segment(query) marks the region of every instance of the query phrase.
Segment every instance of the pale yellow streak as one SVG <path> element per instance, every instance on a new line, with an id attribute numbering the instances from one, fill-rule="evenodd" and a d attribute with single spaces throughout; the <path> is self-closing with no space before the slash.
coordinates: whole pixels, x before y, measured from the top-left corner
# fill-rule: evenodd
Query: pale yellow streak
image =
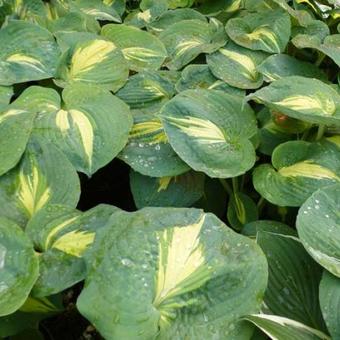
<path id="1" fill-rule="evenodd" d="M 166 229 L 160 233 L 158 270 L 157 279 L 157 285 L 154 304 L 158 308 L 162 302 L 167 299 L 181 293 L 181 289 L 180 284 L 194 274 L 199 268 L 205 264 L 203 246 L 200 242 L 199 235 L 205 220 L 205 215 L 202 215 L 196 223 L 183 227 L 175 227 L 172 229 Z M 203 281 L 208 280 L 206 276 Z"/>
<path id="2" fill-rule="evenodd" d="M 320 98 L 298 95 L 294 96 L 288 97 L 281 101 L 273 102 L 273 104 L 283 106 L 295 110 L 300 111 L 321 110 L 323 114 L 327 115 L 331 115 L 335 113 L 336 109 L 335 103 L 330 99 L 326 98 L 322 100 Z"/>
<path id="3" fill-rule="evenodd" d="M 340 179 L 335 173 L 328 169 L 320 165 L 312 163 L 309 161 L 303 161 L 287 167 L 283 167 L 278 171 L 282 176 L 287 177 L 304 177 L 316 179 L 325 179 L 340 180 Z"/>
<path id="4" fill-rule="evenodd" d="M 88 247 L 90 245 L 93 243 L 96 234 L 92 232 L 76 230 L 65 234 L 59 238 L 53 243 L 52 247 L 70 255 L 76 256 L 77 257 L 81 257 L 82 255 Z"/>
<path id="5" fill-rule="evenodd" d="M 336 145 L 340 148 L 340 135 L 336 135 L 331 137 L 326 138 L 328 141 Z"/>
<path id="6" fill-rule="evenodd" d="M 201 46 L 204 42 L 204 41 L 197 39 L 195 40 L 186 40 L 180 43 L 176 46 L 176 57 L 180 56 L 181 55 L 186 52 L 186 51 L 196 47 Z"/>
<path id="7" fill-rule="evenodd" d="M 171 176 L 165 176 L 167 177 L 162 177 L 158 179 L 159 186 L 157 192 L 160 192 L 167 189 L 173 177 Z"/>
<path id="8" fill-rule="evenodd" d="M 77 216 L 75 216 L 65 221 L 50 231 L 46 238 L 44 247 L 46 251 L 47 250 L 50 244 L 53 237 L 60 231 L 67 227 L 79 217 Z"/>
<path id="9" fill-rule="evenodd" d="M 18 198 L 21 202 L 30 216 L 34 216 L 32 215 L 39 210 L 47 203 L 49 199 L 51 194 L 50 189 L 46 184 L 46 180 L 39 174 L 37 167 L 33 165 L 32 170 L 31 176 L 25 174 L 21 171 L 19 175 L 19 182 L 20 184 L 19 189 Z M 39 194 L 39 185 L 45 189 Z"/>
<path id="10" fill-rule="evenodd" d="M 200 143 L 206 144 L 217 143 L 222 143 L 226 142 L 225 136 L 220 128 L 209 120 L 199 118 L 190 116 L 186 116 L 186 118 L 182 118 L 166 117 L 166 118 L 170 123 L 178 128 L 187 135 L 198 139 Z"/>
<path id="11" fill-rule="evenodd" d="M 166 136 L 164 132 L 162 123 L 157 119 L 149 121 L 134 124 L 131 131 L 130 130 L 129 138 L 135 139 L 138 138 L 143 138 L 148 142 L 152 144 L 155 143 L 165 143 L 168 141 Z M 149 136 L 151 134 L 155 134 L 151 136 Z"/>
<path id="12" fill-rule="evenodd" d="M 125 58 L 129 60 L 138 60 L 144 62 L 150 58 L 157 58 L 161 56 L 160 54 L 155 51 L 151 50 L 147 48 L 139 47 L 131 47 L 122 49 Z"/>
<path id="13" fill-rule="evenodd" d="M 109 14 L 109 13 L 98 10 L 99 9 L 92 8 L 84 9 L 83 7 L 82 12 L 83 12 L 89 15 L 96 16 L 100 16 L 101 18 L 105 18 L 107 20 L 116 20 L 116 18 Z"/>
<path id="14" fill-rule="evenodd" d="M 81 141 L 90 168 L 92 166 L 93 146 L 94 138 L 94 134 L 92 125 L 90 121 L 86 115 L 78 110 L 72 109 L 68 111 L 63 110 L 59 110 L 56 116 L 56 124 L 62 133 L 67 134 L 71 128 L 70 119 L 72 119 L 72 125 L 75 125 L 80 133 Z"/>
<path id="15" fill-rule="evenodd" d="M 243 72 L 242 74 L 247 78 L 251 80 L 255 80 L 257 75 L 256 66 L 253 60 L 249 57 L 243 54 L 233 51 L 225 49 L 220 49 L 219 52 L 223 55 L 235 62 L 241 65 L 247 72 Z"/>
<path id="16" fill-rule="evenodd" d="M 264 26 L 260 26 L 252 32 L 245 35 L 251 40 L 260 40 L 271 49 L 274 46 L 278 53 L 280 52 L 280 46 L 278 45 L 277 38 L 276 34 L 270 30 L 270 26 L 268 25 L 262 25 Z M 270 42 L 273 45 L 271 46 L 262 38 L 267 38 Z"/>
<path id="17" fill-rule="evenodd" d="M 8 62 L 20 64 L 28 66 L 35 69 L 40 72 L 44 72 L 44 66 L 40 61 L 35 58 L 18 53 L 7 57 L 6 61 Z"/>
<path id="18" fill-rule="evenodd" d="M 70 74 L 73 79 L 77 79 L 77 76 L 81 76 L 82 73 L 90 72 L 95 66 L 104 61 L 108 58 L 110 54 L 116 47 L 112 42 L 103 40 L 94 40 L 88 46 L 78 48 L 73 55 L 72 59 L 71 64 Z"/>
<path id="19" fill-rule="evenodd" d="M 10 110 L 9 110 L 5 112 L 1 115 L 0 116 L 0 124 L 2 123 L 9 118 L 15 116 L 19 115 L 26 112 L 27 111 L 21 110 L 12 109 Z"/>

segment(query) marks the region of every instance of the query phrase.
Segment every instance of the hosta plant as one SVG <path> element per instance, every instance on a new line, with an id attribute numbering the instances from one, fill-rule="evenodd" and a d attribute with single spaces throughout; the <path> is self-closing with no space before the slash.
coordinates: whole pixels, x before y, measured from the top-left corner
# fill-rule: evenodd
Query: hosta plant
<path id="1" fill-rule="evenodd" d="M 282 340 L 340 340 L 340 3 L 336 0 L 15 0 L 0 0 L 0 339 L 217 340 L 244 340 L 275 339 Z"/>

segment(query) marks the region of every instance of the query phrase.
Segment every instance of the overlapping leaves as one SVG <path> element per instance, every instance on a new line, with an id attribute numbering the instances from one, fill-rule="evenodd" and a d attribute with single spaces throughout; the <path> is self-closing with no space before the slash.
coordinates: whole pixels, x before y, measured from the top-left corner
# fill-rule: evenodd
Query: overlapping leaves
<path id="1" fill-rule="evenodd" d="M 71 288 L 85 279 L 85 286 L 68 308 L 77 300 L 78 311 L 107 339 L 250 339 L 256 327 L 272 339 L 337 339 L 340 335 L 339 310 L 340 292 L 339 186 L 340 179 L 339 4 L 333 0 L 267 0 L 263 1 L 151 0 L 134 1 L 116 0 L 2 0 L 0 7 L 0 337 L 18 334 L 29 338 L 29 328 L 38 339 L 39 321 L 62 311 L 61 298 L 80 290 Z M 130 182 L 124 189 L 124 197 L 131 193 L 138 212 L 128 213 L 109 205 L 101 204 L 87 211 L 77 210 L 84 207 L 86 187 L 100 168 L 123 186 L 127 183 L 110 171 L 117 165 L 124 170 Z M 103 181 L 94 190 L 110 190 L 109 201 L 117 194 L 111 184 Z M 80 205 L 80 182 L 84 188 Z M 228 221 L 233 231 L 221 221 Z"/>

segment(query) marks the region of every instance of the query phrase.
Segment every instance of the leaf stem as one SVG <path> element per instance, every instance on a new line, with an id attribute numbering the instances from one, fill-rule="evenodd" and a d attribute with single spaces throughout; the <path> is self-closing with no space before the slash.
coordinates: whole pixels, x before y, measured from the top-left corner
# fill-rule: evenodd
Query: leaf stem
<path id="1" fill-rule="evenodd" d="M 232 190 L 230 186 L 226 180 L 221 178 L 220 179 L 219 178 L 220 182 L 224 189 L 228 194 L 230 197 L 232 194 Z"/>
<path id="2" fill-rule="evenodd" d="M 326 126 L 324 124 L 320 124 L 318 128 L 317 134 L 316 137 L 316 141 L 319 141 L 323 136 L 326 130 Z"/>
<path id="3" fill-rule="evenodd" d="M 238 185 L 239 183 L 238 184 L 238 179 L 237 177 L 233 177 L 232 180 L 232 185 L 234 194 L 235 193 L 239 191 Z"/>
<path id="4" fill-rule="evenodd" d="M 318 57 L 314 64 L 315 66 L 319 67 L 322 63 L 324 59 L 326 56 L 326 55 L 322 53 L 318 53 Z"/>
<path id="5" fill-rule="evenodd" d="M 258 215 L 260 216 L 263 209 L 265 205 L 266 201 L 264 198 L 265 197 L 261 197 L 257 203 Z"/>

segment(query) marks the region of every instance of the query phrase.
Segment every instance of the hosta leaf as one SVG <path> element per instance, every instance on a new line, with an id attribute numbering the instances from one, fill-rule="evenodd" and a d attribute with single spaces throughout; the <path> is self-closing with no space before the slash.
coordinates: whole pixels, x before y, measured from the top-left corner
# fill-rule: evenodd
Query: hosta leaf
<path id="1" fill-rule="evenodd" d="M 152 70 L 156 70 L 160 68 L 164 61 L 167 55 L 166 50 L 161 40 L 149 33 L 132 26 L 121 24 L 122 25 L 112 24 L 107 24 L 102 29 L 102 35 L 109 39 L 117 46 L 121 49 L 124 56 L 128 63 L 130 69 L 135 71 Z"/>
<path id="2" fill-rule="evenodd" d="M 130 132 L 129 141 L 119 156 L 123 161 L 130 165 L 132 169 L 144 175 L 154 177 L 177 176 L 189 170 L 189 166 L 180 159 L 171 146 L 164 131 L 163 124 L 157 116 L 149 114 L 134 114 L 134 124 Z"/>
<path id="3" fill-rule="evenodd" d="M 178 22 L 185 20 L 201 20 L 206 22 L 206 17 L 199 12 L 193 9 L 189 8 L 178 8 L 180 9 L 171 10 L 167 11 L 156 20 L 148 24 L 148 29 L 156 33 L 161 32 L 166 29 L 171 25 Z"/>
<path id="4" fill-rule="evenodd" d="M 312 36 L 303 35 L 299 35 L 295 37 L 292 41 L 297 48 L 314 48 L 327 55 L 340 67 L 340 34 L 334 34 L 328 36 L 322 41 Z"/>
<path id="5" fill-rule="evenodd" d="M 58 303 L 49 299 L 45 298 L 40 299 L 29 296 L 23 305 L 14 313 L 0 318 L 0 337 L 6 337 L 13 336 L 17 334 L 22 331 L 30 329 L 38 329 L 40 320 L 54 315 L 61 311 L 60 303 Z"/>
<path id="6" fill-rule="evenodd" d="M 29 294 L 38 276 L 39 269 L 37 256 L 34 252 L 33 245 L 18 225 L 2 217 L 0 219 L 0 316 L 8 315 L 14 312 L 22 306 Z"/>
<path id="7" fill-rule="evenodd" d="M 272 156 L 272 162 L 273 166 L 266 164 L 261 165 L 254 170 L 253 177 L 253 182 L 256 190 L 266 199 L 272 203 L 281 206 L 300 206 L 315 190 L 340 181 L 340 154 L 338 145 L 327 140 L 316 143 L 311 143 L 303 141 L 293 141 L 282 144 L 275 149 Z"/>
<path id="8" fill-rule="evenodd" d="M 59 66 L 57 76 L 66 83 L 76 83 L 78 82 L 98 85 L 114 92 L 123 86 L 127 80 L 128 76 L 128 67 L 125 59 L 122 53 L 113 42 L 102 39 L 98 38 L 80 42 L 81 43 L 76 44 L 72 51 L 67 53 L 67 57 L 63 58 L 63 64 Z M 58 78 L 58 84 L 62 83 Z"/>
<path id="9" fill-rule="evenodd" d="M 320 303 L 323 315 L 328 329 L 333 338 L 336 339 L 340 337 L 340 326 L 339 322 L 340 318 L 340 307 L 339 309 L 340 302 L 340 279 L 334 276 L 325 270 L 320 284 L 320 294 L 319 292 L 320 299 Z"/>
<path id="10" fill-rule="evenodd" d="M 53 76 L 56 70 L 57 62 L 60 52 L 58 47 L 51 33 L 45 29 L 35 24 L 22 21 L 11 21 L 7 26 L 0 31 L 0 44 L 2 47 L 0 51 L 0 85 L 10 85 L 35 80 L 50 78 Z"/>
<path id="11" fill-rule="evenodd" d="M 208 22 L 196 19 L 184 20 L 173 24 L 163 31 L 159 36 L 166 47 L 169 55 L 166 65 L 168 68 L 177 70 L 186 65 L 202 53 L 212 53 L 224 45 L 227 39 L 222 25 L 217 19 L 212 19 Z"/>
<path id="12" fill-rule="evenodd" d="M 242 234 L 243 234 L 252 238 L 256 238 L 257 234 L 260 233 L 271 233 L 296 236 L 297 235 L 296 230 L 283 223 L 275 221 L 267 220 L 260 220 L 256 221 L 250 222 L 245 225 L 242 230 Z"/>
<path id="13" fill-rule="evenodd" d="M 270 111 L 266 106 L 258 113 L 257 117 L 260 122 L 260 126 L 259 133 L 260 142 L 258 150 L 262 153 L 267 155 L 271 155 L 274 150 L 278 145 L 288 141 L 296 139 L 296 134 L 301 134 L 311 127 L 311 124 L 285 115 L 275 111 Z"/>
<path id="14" fill-rule="evenodd" d="M 230 85 L 236 87 L 243 89 L 252 89 L 260 87 L 263 82 L 263 76 L 257 71 L 257 67 L 268 55 L 261 51 L 253 51 L 237 45 L 232 42 L 228 42 L 227 45 L 220 49 L 216 52 L 207 56 L 207 62 L 211 71 L 217 78 L 221 79 Z"/>
<path id="15" fill-rule="evenodd" d="M 265 333 L 272 339 L 282 340 L 286 339 L 321 340 L 331 340 L 327 335 L 316 329 L 307 326 L 299 322 L 287 318 L 274 315 L 259 314 L 257 315 L 250 315 L 244 318 L 251 322 L 261 329 Z"/>
<path id="16" fill-rule="evenodd" d="M 252 329 L 238 320 L 240 316 L 259 309 L 267 278 L 266 261 L 258 247 L 250 240 L 233 232 L 212 214 L 204 214 L 201 210 L 191 209 L 159 208 L 147 208 L 131 214 L 117 212 L 108 223 L 105 232 L 97 239 L 92 252 L 94 256 L 89 263 L 90 273 L 86 281 L 86 286 L 78 299 L 77 305 L 80 312 L 91 321 L 103 336 L 108 339 L 123 338 L 158 339 L 183 339 L 187 337 L 210 339 L 214 336 L 220 338 L 245 339 L 251 337 Z M 236 283 L 242 282 L 242 287 Z"/>
<path id="17" fill-rule="evenodd" d="M 19 1 L 11 0 L 4 1 L 8 3 L 11 5 L 12 15 L 13 15 L 17 18 L 28 21 L 34 21 L 38 19 L 38 16 L 46 16 L 47 14 L 46 8 L 42 0 L 23 0 Z"/>
<path id="18" fill-rule="evenodd" d="M 87 42 L 93 40 L 101 39 L 96 33 L 84 31 L 80 31 L 80 32 L 72 30 L 70 31 L 62 31 L 64 30 L 54 33 L 55 36 L 57 41 L 60 48 L 63 53 L 60 59 L 59 66 L 62 66 L 63 63 L 65 63 L 65 57 L 67 60 L 68 54 L 68 50 L 69 50 L 73 51 L 77 45 L 78 44 L 86 43 Z"/>
<path id="19" fill-rule="evenodd" d="M 151 71 L 145 71 L 131 76 L 123 88 L 117 92 L 117 96 L 130 106 L 131 110 L 139 110 L 148 113 L 154 113 L 159 111 L 163 104 L 175 94 L 175 90 L 173 82 L 167 77 L 165 71 L 149 72 Z"/>
<path id="20" fill-rule="evenodd" d="M 340 197 L 340 183 L 317 190 L 310 198 L 309 197 L 301 207 L 297 219 L 297 228 L 300 239 L 308 252 L 316 261 L 334 275 L 340 278 L 340 219 L 339 215 Z"/>
<path id="21" fill-rule="evenodd" d="M 233 228 L 237 230 L 241 230 L 244 225 L 249 222 L 254 221 L 258 219 L 258 212 L 257 207 L 253 200 L 250 197 L 243 193 L 238 192 L 234 192 L 234 194 L 229 198 L 227 214 L 228 220 L 230 224 Z"/>
<path id="22" fill-rule="evenodd" d="M 179 176 L 154 178 L 152 177 L 145 176 L 133 171 L 130 174 L 130 183 L 131 189 L 135 203 L 138 209 L 148 206 L 159 207 L 190 207 L 204 195 L 204 186 L 205 176 L 201 173 L 190 171 Z"/>
<path id="23" fill-rule="evenodd" d="M 55 205 L 48 205 L 37 213 L 29 222 L 27 226 L 26 232 L 34 242 L 36 248 L 40 250 L 41 254 L 39 258 L 40 268 L 39 278 L 35 284 L 32 295 L 42 297 L 57 293 L 67 288 L 84 279 L 85 275 L 85 264 L 83 258 L 84 254 L 91 246 L 94 240 L 97 230 L 105 225 L 107 220 L 117 210 L 114 206 L 100 205 L 84 213 L 65 206 Z"/>
<path id="24" fill-rule="evenodd" d="M 308 326 L 321 330 L 326 328 L 321 313 L 318 296 L 319 292 L 319 284 L 321 279 L 322 269 L 308 254 L 298 239 L 287 235 L 283 235 L 260 231 L 257 235 L 256 239 L 266 256 L 269 267 L 269 279 L 264 301 L 269 312 L 276 315 L 286 317 L 300 322 Z"/>
<path id="25" fill-rule="evenodd" d="M 121 22 L 121 19 L 115 8 L 105 3 L 105 1 L 99 0 L 77 0 L 75 1 L 70 1 L 71 9 L 76 9 L 80 10 L 84 14 L 92 16 L 98 20 L 108 21 Z"/>
<path id="26" fill-rule="evenodd" d="M 226 28 L 227 33 L 232 40 L 239 45 L 254 50 L 260 50 L 271 53 L 279 53 L 283 52 L 289 40 L 291 31 L 290 16 L 284 11 L 280 9 L 270 10 L 255 13 L 250 13 L 240 17 L 230 19 L 227 23 Z"/>
<path id="27" fill-rule="evenodd" d="M 18 165 L 0 178 L 0 214 L 18 222 L 18 224 L 23 225 L 37 212 L 48 203 L 56 203 L 65 204 L 75 208 L 78 201 L 80 193 L 80 189 L 79 180 L 76 172 L 65 156 L 52 144 L 34 139 L 28 145 L 23 157 Z M 62 167 L 58 166 L 62 163 Z"/>
<path id="28" fill-rule="evenodd" d="M 15 166 L 19 161 L 25 150 L 27 142 L 28 142 L 33 125 L 35 114 L 27 110 L 20 109 L 14 104 L 5 107 L 0 106 L 0 160 L 1 158 L 0 167 L 0 176 L 2 175 Z"/>
<path id="29" fill-rule="evenodd" d="M 124 22 L 138 27 L 143 27 L 156 20 L 163 14 L 167 12 L 168 8 L 168 0 L 142 0 L 140 3 L 140 8 L 143 12 L 136 12 L 132 14 L 136 14 L 131 17 L 132 18 L 127 17 Z"/>
<path id="30" fill-rule="evenodd" d="M 293 76 L 301 76 L 311 78 L 317 78 L 322 80 L 326 80 L 327 78 L 324 72 L 319 69 L 314 65 L 310 63 L 302 61 L 291 56 L 284 54 L 276 54 L 267 58 L 262 64 L 257 67 L 257 71 L 263 74 L 265 81 L 270 82 L 286 77 Z"/>
<path id="31" fill-rule="evenodd" d="M 109 92 L 104 91 L 99 88 L 81 84 L 75 84 L 66 88 L 62 94 L 62 103 L 58 93 L 54 90 L 40 87 L 30 87 L 21 96 L 24 105 L 28 102 L 31 110 L 35 110 L 40 114 L 35 123 L 35 133 L 42 136 L 60 148 L 65 154 L 77 170 L 84 172 L 89 176 L 112 160 L 125 146 L 132 123 L 132 119 L 127 105 Z"/>
<path id="32" fill-rule="evenodd" d="M 98 33 L 100 31 L 100 27 L 98 23 L 94 18 L 80 12 L 71 12 L 63 16 L 54 20 L 47 22 L 47 27 L 51 32 L 56 33 L 66 31 L 74 31 L 79 32 L 86 31 L 94 33 Z"/>
<path id="33" fill-rule="evenodd" d="M 185 7 L 189 7 L 194 4 L 194 0 L 168 0 L 169 8 L 174 9 L 172 8 Z"/>
<path id="34" fill-rule="evenodd" d="M 204 64 L 201 65 L 197 64 L 192 64 L 184 68 L 181 74 L 181 77 L 176 84 L 176 88 L 177 92 L 181 92 L 188 89 L 211 89 L 220 90 L 228 93 L 237 95 L 244 96 L 245 92 L 242 90 L 235 87 L 230 86 L 225 82 L 220 80 L 214 76 L 210 70 L 209 66 Z"/>
<path id="35" fill-rule="evenodd" d="M 304 39 L 308 40 L 307 41 L 312 38 L 312 41 L 321 41 L 325 38 L 330 34 L 330 30 L 327 24 L 322 21 L 318 20 L 312 20 L 306 24 L 299 26 L 293 26 L 292 31 L 292 38 L 293 36 L 292 42 L 295 46 L 295 42 L 297 43 L 296 47 L 301 48 L 298 46 L 300 41 L 302 44 Z M 296 41 L 294 40 L 297 39 Z"/>
<path id="36" fill-rule="evenodd" d="M 242 174 L 252 167 L 255 161 L 255 154 L 253 145 L 249 140 L 257 131 L 255 119 L 252 109 L 248 105 L 242 106 L 242 98 L 213 90 L 188 90 L 179 94 L 171 100 L 162 108 L 160 116 L 170 143 L 178 155 L 194 170 L 204 172 L 211 177 L 232 177 Z"/>
<path id="37" fill-rule="evenodd" d="M 312 123 L 331 125 L 333 124 L 340 125 L 340 95 L 332 87 L 317 79 L 311 79 L 306 77 L 296 76 L 291 76 L 280 79 L 248 96 L 248 98 L 264 104 L 271 109 L 289 116 L 295 118 Z"/>

